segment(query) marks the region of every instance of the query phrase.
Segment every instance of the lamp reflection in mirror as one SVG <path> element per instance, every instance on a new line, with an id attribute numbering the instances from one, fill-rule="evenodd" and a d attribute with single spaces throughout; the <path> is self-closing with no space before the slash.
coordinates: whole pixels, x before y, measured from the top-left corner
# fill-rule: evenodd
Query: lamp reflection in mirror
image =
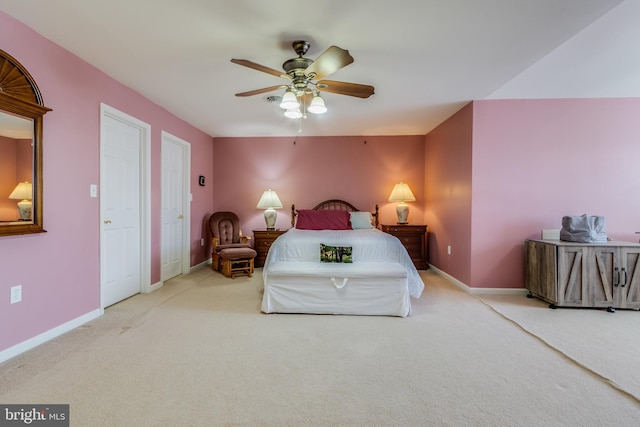
<path id="1" fill-rule="evenodd" d="M 274 230 L 277 216 L 277 213 L 275 209 L 281 209 L 283 206 L 278 196 L 274 190 L 268 189 L 262 195 L 257 205 L 257 209 L 265 209 L 264 216 L 267 230 Z"/>
<path id="2" fill-rule="evenodd" d="M 399 202 L 396 208 L 397 219 L 398 224 L 408 224 L 409 207 L 405 202 L 412 202 L 416 200 L 409 186 L 405 182 L 401 182 L 395 185 L 389 197 L 388 202 Z"/>
<path id="3" fill-rule="evenodd" d="M 33 191 L 31 183 L 27 182 L 20 182 L 15 188 L 9 196 L 9 199 L 20 200 L 17 204 L 20 217 L 21 220 L 30 220 L 32 215 L 32 202 L 31 202 Z"/>

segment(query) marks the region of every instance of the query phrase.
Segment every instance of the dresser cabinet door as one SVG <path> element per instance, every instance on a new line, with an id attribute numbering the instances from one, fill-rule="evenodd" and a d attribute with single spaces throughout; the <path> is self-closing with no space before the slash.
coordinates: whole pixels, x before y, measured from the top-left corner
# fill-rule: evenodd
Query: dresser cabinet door
<path id="1" fill-rule="evenodd" d="M 555 245 L 530 240 L 525 242 L 525 259 L 526 257 L 525 284 L 526 288 L 533 294 L 547 301 L 555 304 L 558 300 L 557 295 L 557 278 L 556 247 Z"/>
<path id="2" fill-rule="evenodd" d="M 629 247 L 620 247 L 619 264 L 619 279 L 616 287 L 614 283 L 614 292 L 617 298 L 617 306 L 623 308 L 636 309 L 640 309 L 640 249 Z"/>
<path id="3" fill-rule="evenodd" d="M 588 283 L 587 260 L 587 248 L 583 247 L 562 246 L 558 248 L 558 268 L 557 305 L 562 306 L 566 306 L 583 307 L 587 302 L 587 291 L 586 287 Z"/>
<path id="4" fill-rule="evenodd" d="M 612 247 L 595 247 L 587 249 L 589 258 L 589 279 L 588 287 L 589 291 L 587 305 L 590 307 L 612 307 L 616 305 L 614 299 L 614 286 L 619 280 L 619 252 L 618 248 Z"/>

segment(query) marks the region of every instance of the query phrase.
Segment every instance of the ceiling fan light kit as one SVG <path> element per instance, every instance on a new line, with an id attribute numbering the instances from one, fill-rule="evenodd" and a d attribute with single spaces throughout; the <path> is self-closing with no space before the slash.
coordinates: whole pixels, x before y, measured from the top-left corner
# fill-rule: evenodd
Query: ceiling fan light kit
<path id="1" fill-rule="evenodd" d="M 284 114 L 285 117 L 293 119 L 298 119 L 302 117 L 304 117 L 303 116 L 302 112 L 298 109 L 287 109 Z"/>
<path id="2" fill-rule="evenodd" d="M 327 80 L 319 80 L 352 63 L 354 60 L 348 51 L 332 45 L 320 55 L 315 61 L 304 57 L 310 46 L 307 41 L 297 40 L 292 43 L 293 49 L 299 56 L 285 61 L 282 66 L 284 73 L 274 69 L 243 59 L 232 59 L 230 62 L 290 80 L 289 84 L 269 87 L 235 94 L 240 97 L 244 97 L 282 89 L 286 89 L 279 106 L 285 110 L 285 117 L 297 119 L 306 117 L 307 111 L 313 114 L 324 114 L 327 110 L 324 100 L 320 95 L 320 91 L 362 98 L 367 98 L 374 93 L 374 86 Z"/>
<path id="3" fill-rule="evenodd" d="M 307 109 L 310 113 L 317 114 L 324 114 L 327 110 L 327 108 L 322 97 L 318 94 L 316 93 Z"/>
<path id="4" fill-rule="evenodd" d="M 282 108 L 286 110 L 293 109 L 298 109 L 300 106 L 297 96 L 293 91 L 289 90 L 287 90 L 284 94 L 282 98 L 282 100 L 280 104 L 280 108 Z"/>

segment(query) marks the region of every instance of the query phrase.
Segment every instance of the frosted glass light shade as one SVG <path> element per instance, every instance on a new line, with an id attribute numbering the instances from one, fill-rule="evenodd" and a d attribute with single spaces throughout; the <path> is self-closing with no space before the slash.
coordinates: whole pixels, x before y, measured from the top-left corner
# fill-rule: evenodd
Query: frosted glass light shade
<path id="1" fill-rule="evenodd" d="M 310 113 L 317 114 L 324 114 L 327 110 L 323 98 L 322 98 L 318 95 L 316 95 L 312 100 L 308 108 L 307 109 Z"/>
<path id="2" fill-rule="evenodd" d="M 302 117 L 302 114 L 299 109 L 289 109 L 284 112 L 285 117 L 293 119 L 297 119 Z"/>
<path id="3" fill-rule="evenodd" d="M 298 109 L 300 106 L 300 104 L 297 98 L 297 97 L 294 93 L 290 91 L 286 91 L 283 97 L 279 106 L 284 109 L 287 110 L 294 109 Z"/>

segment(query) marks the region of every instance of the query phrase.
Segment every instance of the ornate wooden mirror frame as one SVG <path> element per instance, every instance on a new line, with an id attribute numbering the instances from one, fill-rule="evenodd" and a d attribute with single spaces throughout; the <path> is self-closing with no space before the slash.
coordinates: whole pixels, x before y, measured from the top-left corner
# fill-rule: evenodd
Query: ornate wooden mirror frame
<path id="1" fill-rule="evenodd" d="M 0 236 L 5 236 L 38 233 L 45 232 L 43 225 L 43 178 L 42 174 L 43 166 L 42 153 L 43 117 L 50 109 L 44 106 L 40 92 L 34 80 L 23 66 L 11 56 L 0 49 L 0 115 L 4 115 L 22 118 L 33 123 L 32 158 L 32 211 L 31 218 L 27 220 L 7 221 L 0 221 Z M 3 193 L 0 197 L 9 197 Z"/>

